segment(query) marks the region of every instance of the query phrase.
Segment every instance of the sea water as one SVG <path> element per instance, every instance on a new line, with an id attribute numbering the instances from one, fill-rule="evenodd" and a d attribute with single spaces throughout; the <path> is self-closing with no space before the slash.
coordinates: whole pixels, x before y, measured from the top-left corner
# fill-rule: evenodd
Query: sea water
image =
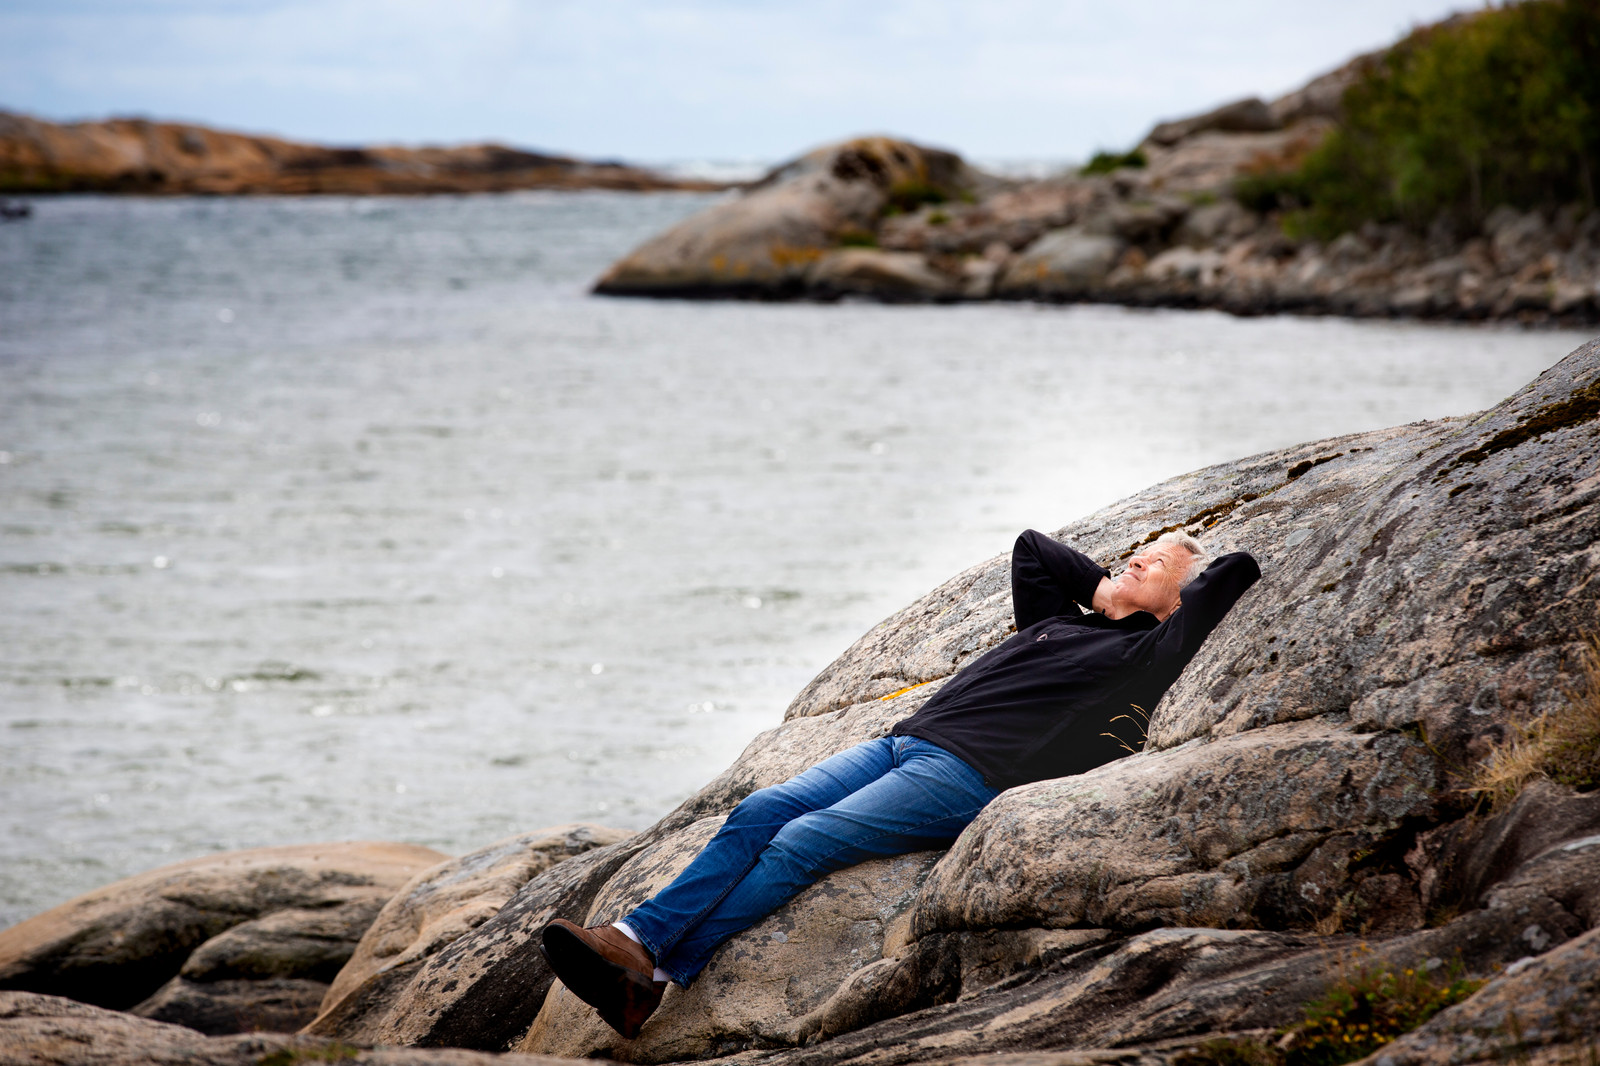
<path id="1" fill-rule="evenodd" d="M 456 854 L 516 832 L 578 819 L 642 829 L 726 766 L 812 676 L 870 626 L 961 569 L 1005 551 L 1021 528 L 1051 529 L 1160 479 L 1210 463 L 1325 436 L 1480 409 L 1509 394 L 1587 338 L 1578 333 L 1016 304 L 925 307 L 621 300 L 590 297 L 586 288 L 612 258 L 717 198 L 706 194 L 534 193 L 409 199 L 44 199 L 30 220 L 0 227 L 0 927 L 140 869 L 218 850 L 338 839 L 404 839 Z"/>

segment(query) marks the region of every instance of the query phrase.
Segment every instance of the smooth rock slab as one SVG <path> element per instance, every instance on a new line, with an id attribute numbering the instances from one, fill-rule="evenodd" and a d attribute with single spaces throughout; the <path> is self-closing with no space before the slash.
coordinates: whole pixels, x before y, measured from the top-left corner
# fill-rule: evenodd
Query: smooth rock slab
<path id="1" fill-rule="evenodd" d="M 1011 298 L 1026 297 L 1069 299 L 1085 297 L 1104 283 L 1126 246 L 1122 240 L 1114 235 L 1091 233 L 1080 227 L 1069 227 L 1047 233 L 1025 249 L 1009 264 L 996 283 L 996 296 Z"/>
<path id="2" fill-rule="evenodd" d="M 557 983 L 518 1051 L 575 1058 L 605 1057 L 627 1062 L 658 1063 L 716 1057 L 747 1048 L 797 1044 L 808 1018 L 849 974 L 878 961 L 897 924 L 903 933 L 919 884 L 938 854 L 925 852 L 868 862 L 831 874 L 762 921 L 727 942 L 688 990 L 670 986 L 661 1006 L 634 1041 L 623 1041 L 594 1011 Z M 722 819 L 705 819 L 641 852 L 617 873 L 583 921 L 586 925 L 615 920 L 671 881 L 715 833 Z"/>
<path id="3" fill-rule="evenodd" d="M 809 294 L 822 298 L 834 298 L 847 295 L 872 297 L 889 302 L 922 302 L 954 299 L 960 288 L 957 279 L 933 269 L 923 256 L 909 252 L 885 251 L 872 248 L 849 248 L 827 252 L 816 261 L 807 276 Z"/>
<path id="4" fill-rule="evenodd" d="M 367 1049 L 311 1036 L 269 1033 L 209 1037 L 186 1027 L 148 1020 L 58 997 L 19 992 L 0 992 L 0 1066 L 290 1066 L 295 1063 L 341 1062 L 356 1066 L 571 1066 L 554 1060 L 522 1056 L 500 1056 L 460 1050 Z"/>
<path id="5" fill-rule="evenodd" d="M 597 847 L 555 864 L 523 885 L 493 917 L 429 954 L 379 969 L 322 1012 L 306 1031 L 366 1045 L 449 1046 L 501 1051 L 527 1031 L 554 978 L 537 947 L 538 932 L 553 918 L 582 914 L 611 875 L 646 843 L 638 837 Z"/>
<path id="6" fill-rule="evenodd" d="M 204 982 L 192 981 L 180 976 L 171 980 L 148 999 L 130 1010 L 130 1014 L 157 1021 L 185 1026 L 202 1033 L 217 1035 L 252 1032 L 298 1032 L 315 1017 L 328 986 L 324 981 L 277 978 L 255 979 L 225 979 Z"/>
<path id="7" fill-rule="evenodd" d="M 1056 536 L 1111 567 L 1165 528 L 1186 528 L 1216 552 L 1248 548 L 1262 564 L 1263 576 L 1223 622 L 1151 715 L 1148 746 L 1161 749 L 1279 722 L 1344 715 L 1364 730 L 1419 730 L 1453 766 L 1468 766 L 1515 723 L 1558 708 L 1585 630 L 1595 626 L 1593 584 L 1600 572 L 1600 444 L 1593 404 L 1600 387 L 1600 343 L 1591 342 L 1489 412 L 1313 442 L 1203 469 L 1162 483 L 1065 526 Z M 801 691 L 785 714 L 791 718 L 826 713 L 904 688 L 945 678 L 1006 637 L 1012 623 L 1006 555 L 971 568 L 873 628 Z"/>
<path id="8" fill-rule="evenodd" d="M 1317 722 L 1259 729 L 1212 743 L 1126 757 L 1082 775 L 1022 786 L 1006 791 L 980 813 L 930 875 L 915 914 L 916 934 L 1013 926 L 1143 928 L 1155 925 L 1253 926 L 1260 923 L 1253 910 L 1270 892 L 1286 896 L 1305 926 L 1332 909 L 1345 877 L 1330 877 L 1330 884 L 1289 886 L 1293 871 L 1335 834 L 1360 834 L 1369 849 L 1407 821 L 1430 814 L 1437 775 L 1433 757 L 1422 744 L 1398 734 L 1359 735 Z"/>
<path id="9" fill-rule="evenodd" d="M 526 832 L 509 837 L 420 872 L 391 898 L 371 923 L 354 952 L 332 980 L 321 1009 L 329 1012 L 379 974 L 420 962 L 494 917 L 524 885 L 560 862 L 596 848 L 620 842 L 633 833 L 590 824 L 571 824 Z"/>
<path id="10" fill-rule="evenodd" d="M 1470 974 L 1488 976 L 1509 966 L 1526 951 L 1521 934 L 1528 917 L 1511 908 L 1484 908 L 1444 926 L 1375 944 L 1358 937 L 1316 937 L 1260 931 L 1183 928 L 1157 929 L 1128 938 L 1094 939 L 1090 930 L 993 932 L 979 937 L 994 949 L 1009 935 L 1015 946 L 1073 932 L 1085 938 L 1076 946 L 1059 940 L 1037 956 L 1030 970 L 989 984 L 994 972 L 972 971 L 977 987 L 946 988 L 941 1003 L 892 1015 L 862 1028 L 788 1050 L 741 1053 L 725 1060 L 730 1066 L 897 1066 L 981 1055 L 1119 1049 L 1166 1058 L 1212 1036 L 1243 1033 L 1259 1037 L 1302 1017 L 1302 1008 L 1357 964 L 1413 967 L 1433 958 L 1460 959 Z M 911 952 L 872 966 L 880 986 L 893 985 L 881 975 L 899 963 L 913 969 L 934 963 L 920 976 L 937 984 L 948 976 L 937 960 L 916 959 L 923 938 Z M 977 943 L 956 950 L 980 959 Z M 1547 923 L 1554 915 L 1548 906 L 1534 917 Z M 1020 960 L 1019 955 L 1001 948 L 997 955 Z"/>
<path id="11" fill-rule="evenodd" d="M 201 948 L 201 976 L 261 976 L 326 979 L 354 949 L 360 934 L 392 894 L 414 875 L 446 856 L 431 849 L 406 844 L 360 842 L 263 848 L 203 857 L 149 871 L 93 891 L 0 932 L 0 988 L 53 994 L 114 1008 L 130 1007 L 156 992 Z M 214 949 L 201 945 L 246 923 L 255 923 L 252 932 L 220 941 Z"/>

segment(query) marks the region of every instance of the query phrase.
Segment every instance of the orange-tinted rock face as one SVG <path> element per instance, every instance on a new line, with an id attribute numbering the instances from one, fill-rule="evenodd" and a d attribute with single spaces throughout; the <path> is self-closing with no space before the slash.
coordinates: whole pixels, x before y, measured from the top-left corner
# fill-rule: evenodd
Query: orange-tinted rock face
<path id="1" fill-rule="evenodd" d="M 131 118 L 59 125 L 19 115 L 0 113 L 0 192 L 21 193 L 95 191 L 183 194 L 394 194 L 499 191 L 534 188 L 610 188 L 631 190 L 716 187 L 707 183 L 676 181 L 640 168 L 535 153 L 492 144 L 444 148 L 336 148 L 215 130 L 199 126 Z"/>

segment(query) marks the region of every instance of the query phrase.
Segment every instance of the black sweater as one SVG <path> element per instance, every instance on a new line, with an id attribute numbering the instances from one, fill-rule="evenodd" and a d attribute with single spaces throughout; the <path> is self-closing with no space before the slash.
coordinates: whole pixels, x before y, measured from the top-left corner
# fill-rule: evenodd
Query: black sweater
<path id="1" fill-rule="evenodd" d="M 1220 556 L 1181 591 L 1181 605 L 1163 622 L 1143 611 L 1116 621 L 1078 609 L 1091 607 L 1095 588 L 1110 573 L 1081 553 L 1031 529 L 1017 538 L 1011 572 L 1017 633 L 963 669 L 913 715 L 897 724 L 892 733 L 923 738 L 952 752 L 982 772 L 991 787 L 1004 788 L 1036 780 L 1080 773 L 1140 748 L 1144 733 L 1143 712 L 1150 712 L 1231 607 L 1261 575 L 1256 561 L 1245 552 Z"/>

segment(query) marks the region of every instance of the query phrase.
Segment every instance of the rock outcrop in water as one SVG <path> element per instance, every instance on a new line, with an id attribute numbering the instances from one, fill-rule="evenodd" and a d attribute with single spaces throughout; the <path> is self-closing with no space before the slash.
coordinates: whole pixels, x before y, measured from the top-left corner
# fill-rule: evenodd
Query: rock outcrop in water
<path id="1" fill-rule="evenodd" d="M 1167 529 L 1188 528 L 1219 550 L 1249 548 L 1265 572 L 1150 716 L 1146 750 L 1080 776 L 1008 789 L 948 850 L 869 863 L 833 874 L 724 947 L 691 990 L 672 989 L 637 1041 L 623 1042 L 553 981 L 535 947 L 538 928 L 554 914 L 592 922 L 615 917 L 680 870 L 738 800 L 860 740 L 884 734 L 964 664 L 1005 638 L 1011 621 L 1007 558 L 968 569 L 867 633 L 798 695 L 780 725 L 756 738 L 735 764 L 647 832 L 623 839 L 550 833 L 559 863 L 526 863 L 492 847 L 419 876 L 372 927 L 304 1040 L 497 1050 L 650 1063 L 692 1060 L 777 1066 L 959 1062 L 1199 1066 L 1210 1038 L 1270 1035 L 1354 966 L 1461 967 L 1488 986 L 1374 1056 L 1370 1066 L 1580 1061 L 1600 1035 L 1600 793 L 1539 781 L 1492 815 L 1467 790 L 1474 765 L 1537 715 L 1565 715 L 1584 636 L 1600 624 L 1600 342 L 1592 342 L 1486 413 L 1334 438 L 1211 467 L 1160 484 L 1063 528 L 1059 535 L 1110 565 Z M 0 1050 L 22 1048 L 15 1061 L 106 1062 L 98 1047 L 128 1048 L 130 1019 L 27 993 L 0 994 Z M 241 1037 L 211 1037 L 220 1062 Z M 39 1052 L 42 1030 L 74 1033 Z"/>
<path id="2" fill-rule="evenodd" d="M 594 162 L 489 144 L 454 147 L 332 147 L 218 130 L 191 124 L 156 122 L 135 117 L 59 125 L 22 115 L 0 112 L 0 193 L 117 192 L 172 194 L 394 194 L 483 192 L 525 189 L 705 189 L 722 187 L 713 183 L 678 180 L 641 168 L 610 162 Z"/>
<path id="3" fill-rule="evenodd" d="M 1326 243 L 1286 236 L 1278 213 L 1257 210 L 1236 191 L 1240 177 L 1295 167 L 1334 127 L 1343 94 L 1373 57 L 1362 57 L 1271 103 L 1252 98 L 1155 127 L 1129 159 L 1142 162 L 1102 174 L 1007 182 L 978 173 L 950 153 L 880 137 L 854 140 L 818 150 L 777 169 L 740 198 L 713 206 L 647 243 L 610 267 L 594 290 L 614 295 L 939 301 L 1007 299 L 1217 308 L 1241 315 L 1285 312 L 1581 323 L 1600 322 L 1600 211 L 1577 203 L 1552 214 L 1498 207 L 1474 233 L 1437 226 L 1424 236 L 1397 225 L 1369 224 Z"/>
<path id="4" fill-rule="evenodd" d="M 858 249 L 827 253 L 842 242 L 868 237 L 884 211 L 896 204 L 969 195 L 991 183 L 952 154 L 882 137 L 866 137 L 815 151 L 774 170 L 739 198 L 700 213 L 650 241 L 610 268 L 595 289 L 610 294 L 779 297 L 820 290 L 875 291 L 884 296 L 927 294 L 930 286 L 943 286 L 942 276 L 921 266 L 920 256 L 896 258 Z M 868 263 L 864 269 L 851 269 L 852 258 Z"/>

